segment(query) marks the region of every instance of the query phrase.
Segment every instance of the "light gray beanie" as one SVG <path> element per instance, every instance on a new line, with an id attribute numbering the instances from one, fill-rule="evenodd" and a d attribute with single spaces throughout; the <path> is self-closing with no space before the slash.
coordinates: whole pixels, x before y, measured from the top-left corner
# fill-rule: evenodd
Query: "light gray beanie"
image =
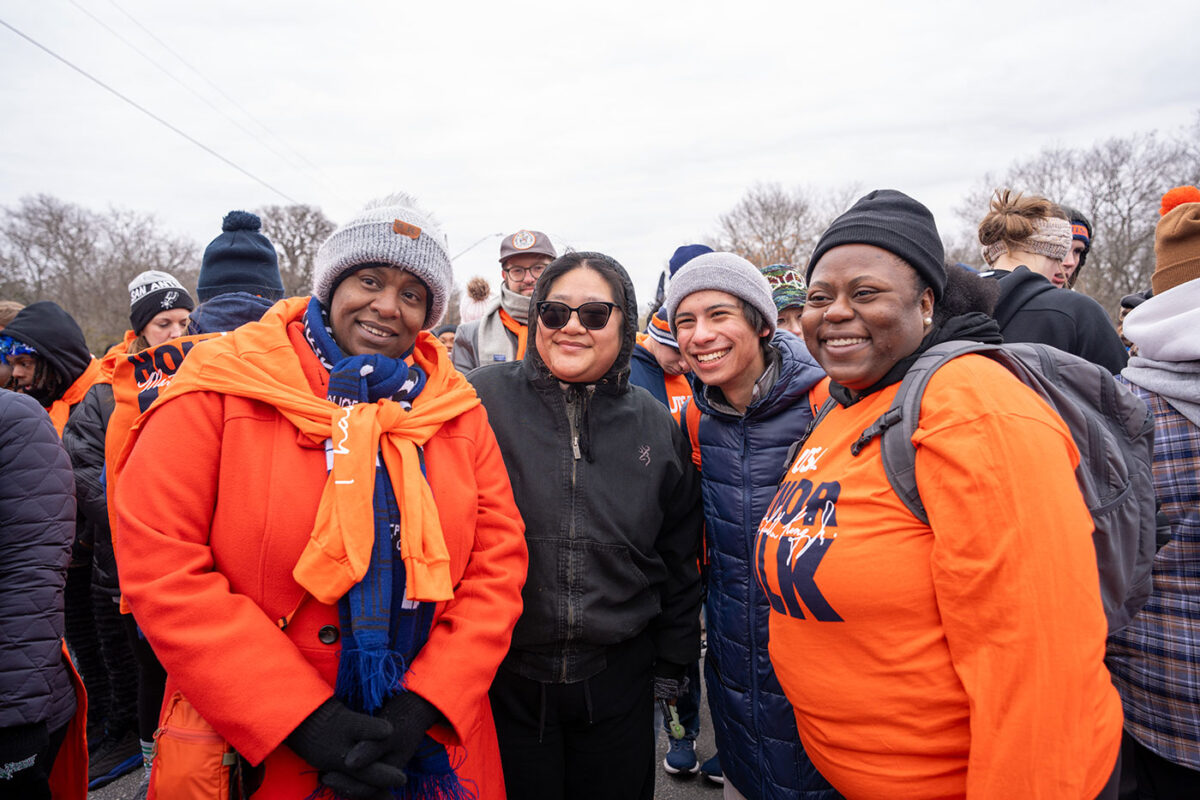
<path id="1" fill-rule="evenodd" d="M 426 284 L 430 293 L 430 304 L 422 329 L 430 329 L 441 319 L 446 309 L 452 286 L 453 274 L 446 240 L 433 216 L 418 206 L 414 198 L 404 193 L 397 193 L 371 202 L 353 219 L 336 230 L 319 248 L 314 264 L 313 293 L 327 310 L 335 286 L 355 268 L 371 264 L 383 264 L 398 267 L 413 274 Z"/>
<path id="2" fill-rule="evenodd" d="M 773 336 L 776 330 L 778 314 L 767 279 L 752 263 L 735 254 L 726 252 L 713 252 L 700 255 L 690 260 L 670 279 L 666 296 L 665 306 L 672 333 L 677 335 L 675 320 L 676 310 L 684 298 L 698 291 L 713 290 L 725 292 L 743 300 L 762 314 Z"/>

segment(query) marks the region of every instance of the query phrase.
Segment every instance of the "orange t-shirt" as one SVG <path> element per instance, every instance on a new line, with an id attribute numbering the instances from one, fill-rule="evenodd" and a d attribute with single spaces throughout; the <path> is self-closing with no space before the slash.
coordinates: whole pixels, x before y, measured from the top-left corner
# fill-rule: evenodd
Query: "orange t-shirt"
<path id="1" fill-rule="evenodd" d="M 1063 421 L 1033 392 L 985 356 L 967 355 L 940 368 L 928 385 L 916 434 L 916 477 L 931 525 L 918 522 L 889 487 L 876 438 L 855 458 L 849 446 L 890 404 L 900 385 L 893 385 L 848 407 L 835 407 L 807 441 L 765 515 L 755 546 L 756 579 L 771 601 L 770 654 L 777 676 L 794 709 L 804 747 L 821 773 L 848 798 L 1094 798 L 1114 768 L 1123 723 L 1120 703 L 1103 662 L 1106 630 L 1088 513 L 1073 475 L 1079 454 Z"/>

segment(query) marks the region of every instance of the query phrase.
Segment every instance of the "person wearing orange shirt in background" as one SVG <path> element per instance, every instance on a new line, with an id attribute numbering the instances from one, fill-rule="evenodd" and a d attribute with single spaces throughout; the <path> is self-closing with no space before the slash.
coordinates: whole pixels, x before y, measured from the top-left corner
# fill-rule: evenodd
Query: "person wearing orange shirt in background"
<path id="1" fill-rule="evenodd" d="M 808 299 L 801 319 L 808 348 L 830 376 L 833 405 L 799 450 L 761 524 L 754 557 L 759 584 L 771 602 L 769 654 L 792 706 L 805 747 L 822 774 L 847 798 L 1114 798 L 1123 712 L 1104 663 L 1106 626 L 1091 535 L 1094 527 L 1073 475 L 1080 456 L 1065 423 L 1004 367 L 979 354 L 958 357 L 936 372 L 927 386 L 915 435 L 917 481 L 931 523 L 920 524 L 891 489 L 874 439 L 853 455 L 854 440 L 887 410 L 907 369 L 926 348 L 951 338 L 998 342 L 996 322 L 980 312 L 942 319 L 937 312 L 947 282 L 941 240 L 929 210 L 900 192 L 880 189 L 862 198 L 823 234 L 808 265 Z"/>
<path id="2" fill-rule="evenodd" d="M 501 243 L 499 259 L 503 278 L 500 296 L 490 301 L 479 319 L 461 324 L 455 337 L 452 358 L 454 366 L 465 374 L 478 366 L 523 360 L 527 346 L 529 301 L 538 278 L 547 265 L 558 255 L 547 234 L 538 231 L 520 230 L 504 238 Z"/>
<path id="3" fill-rule="evenodd" d="M 680 419 L 680 412 L 692 394 L 691 386 L 686 376 L 690 369 L 679 351 L 678 344 L 671 333 L 664 309 L 660 308 L 648 321 L 644 332 L 638 333 L 630 360 L 630 383 L 645 389 L 668 408 L 677 423 Z"/>
<path id="4" fill-rule="evenodd" d="M 222 740 L 237 754 L 234 768 L 254 800 L 291 800 L 331 792 L 349 800 L 380 797 L 503 799 L 504 781 L 487 691 L 507 648 L 520 608 L 528 555 L 504 462 L 477 396 L 430 332 L 448 304 L 453 275 L 445 240 L 432 217 L 400 193 L 372 203 L 323 243 L 315 259 L 313 296 L 281 300 L 262 319 L 193 347 L 169 386 L 139 420 L 115 465 L 116 542 L 122 591 L 169 677 L 149 795 L 167 800 L 199 776 L 183 750 Z M 211 777 L 220 782 L 223 757 L 219 748 Z"/>
<path id="5" fill-rule="evenodd" d="M 91 577 L 92 621 L 97 634 L 102 664 L 100 676 L 86 672 L 94 719 L 104 722 L 93 729 L 89 744 L 89 786 L 96 789 L 143 765 L 143 782 L 148 782 L 159 710 L 162 704 L 165 673 L 129 614 L 120 614 L 118 605 L 120 594 L 107 499 L 106 437 L 115 406 L 113 376 L 119 359 L 185 334 L 194 302 L 187 290 L 171 274 L 149 269 L 137 275 L 128 285 L 130 301 L 130 327 L 121 340 L 101 358 L 101 374 L 71 415 L 62 436 L 75 473 L 79 521 L 92 531 Z"/>

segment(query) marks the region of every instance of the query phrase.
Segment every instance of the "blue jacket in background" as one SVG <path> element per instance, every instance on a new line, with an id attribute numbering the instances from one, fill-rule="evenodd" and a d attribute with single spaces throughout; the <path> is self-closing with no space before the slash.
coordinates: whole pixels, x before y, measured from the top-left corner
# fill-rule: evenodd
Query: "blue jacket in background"
<path id="1" fill-rule="evenodd" d="M 810 762 L 801 745 L 792 709 L 775 676 L 767 651 L 769 604 L 753 577 L 753 548 L 759 524 L 777 489 L 790 445 L 804 434 L 812 418 L 807 392 L 825 376 L 800 339 L 788 333 L 776 333 L 771 344 L 782 357 L 778 379 L 767 395 L 750 405 L 742 418 L 713 409 L 705 396 L 703 384 L 692 376 L 695 400 L 703 413 L 698 430 L 702 461 L 702 491 L 709 559 L 705 677 L 716 742 L 725 779 L 750 800 L 783 799 L 828 800 L 838 796 Z"/>

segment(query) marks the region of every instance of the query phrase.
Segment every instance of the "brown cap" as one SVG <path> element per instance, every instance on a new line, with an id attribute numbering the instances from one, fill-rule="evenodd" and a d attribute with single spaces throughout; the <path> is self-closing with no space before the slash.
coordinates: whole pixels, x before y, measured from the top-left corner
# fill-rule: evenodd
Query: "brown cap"
<path id="1" fill-rule="evenodd" d="M 544 232 L 529 230 L 520 230 L 502 239 L 499 260 L 502 265 L 510 257 L 529 253 L 545 255 L 553 259 L 558 255 L 548 236 Z"/>
<path id="2" fill-rule="evenodd" d="M 1185 282 L 1200 278 L 1200 193 L 1192 187 L 1187 187 L 1193 190 L 1187 194 L 1176 189 L 1171 191 L 1180 202 L 1164 214 L 1157 225 L 1155 241 L 1156 267 L 1151 280 L 1154 294 L 1158 295 Z M 1164 210 L 1168 207 L 1164 201 Z"/>

